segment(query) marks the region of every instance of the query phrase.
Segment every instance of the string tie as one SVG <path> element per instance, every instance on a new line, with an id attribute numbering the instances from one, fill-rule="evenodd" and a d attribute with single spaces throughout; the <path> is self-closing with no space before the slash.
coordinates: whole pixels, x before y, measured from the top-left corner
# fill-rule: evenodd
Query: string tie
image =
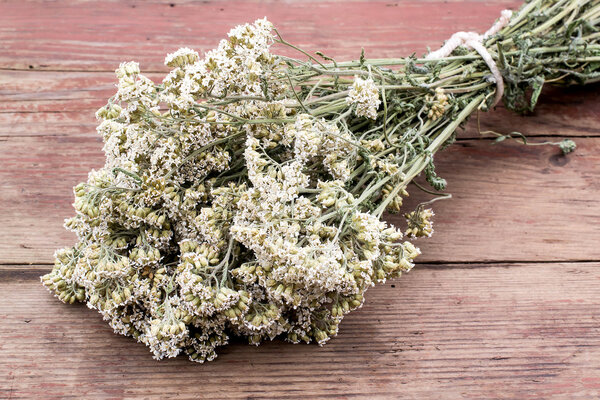
<path id="1" fill-rule="evenodd" d="M 444 58 L 450 55 L 457 47 L 461 45 L 474 50 L 480 55 L 487 65 L 491 72 L 496 85 L 496 93 L 494 103 L 494 107 L 502 98 L 504 90 L 504 83 L 500 72 L 494 60 L 491 55 L 483 44 L 486 39 L 497 33 L 508 24 L 512 15 L 512 11 L 508 10 L 503 10 L 499 19 L 482 35 L 475 32 L 470 32 L 460 31 L 453 34 L 440 49 L 429 53 L 425 58 L 431 60 Z"/>

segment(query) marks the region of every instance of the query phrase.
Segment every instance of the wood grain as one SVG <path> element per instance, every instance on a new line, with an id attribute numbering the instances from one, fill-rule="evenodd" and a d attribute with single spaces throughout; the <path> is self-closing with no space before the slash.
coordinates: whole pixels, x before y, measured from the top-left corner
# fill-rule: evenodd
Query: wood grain
<path id="1" fill-rule="evenodd" d="M 103 166 L 102 144 L 95 132 L 94 112 L 115 92 L 114 70 L 121 61 L 136 60 L 156 83 L 165 75 L 164 55 L 184 45 L 202 52 L 214 47 L 232 26 L 267 15 L 287 39 L 310 51 L 320 50 L 337 58 L 356 58 L 364 46 L 368 57 L 393 57 L 425 53 L 459 30 L 485 31 L 504 8 L 518 8 L 520 0 L 396 0 L 264 1 L 112 0 L 102 1 L 0 1 L 0 399 L 138 398 L 347 399 L 591 399 L 600 397 L 600 131 L 600 87 L 545 89 L 535 114 L 518 117 L 501 108 L 481 116 L 482 128 L 505 133 L 517 130 L 540 142 L 574 136 L 579 149 L 565 158 L 553 147 L 527 147 L 509 142 L 493 145 L 479 137 L 475 121 L 469 122 L 459 142 L 437 157 L 438 173 L 447 180 L 453 200 L 435 203 L 435 235 L 418 243 L 424 253 L 417 268 L 399 280 L 369 290 L 365 306 L 345 319 L 339 336 L 323 347 L 271 342 L 256 348 L 238 342 L 223 348 L 217 361 L 199 366 L 182 358 L 156 362 L 144 346 L 114 334 L 94 310 L 61 304 L 40 285 L 38 277 L 49 270 L 53 249 L 71 244 L 75 239 L 61 227 L 62 220 L 73 213 L 71 187 L 86 177 L 88 170 Z M 407 202 L 407 208 L 429 197 L 415 194 Z"/>
<path id="2" fill-rule="evenodd" d="M 590 399 L 600 397 L 600 371 L 597 367 L 600 356 L 600 263 L 553 264 L 459 265 L 449 268 L 422 265 L 398 280 L 369 290 L 364 308 L 348 315 L 342 324 L 340 334 L 325 346 L 295 345 L 277 341 L 254 347 L 238 342 L 223 348 L 216 361 L 201 365 L 190 362 L 184 357 L 156 362 L 145 347 L 132 339 L 114 335 L 97 313 L 82 306 L 66 306 L 54 299 L 39 284 L 37 277 L 46 267 L 27 269 L 0 269 L 0 390 L 0 397 L 16 399 L 45 398 L 171 398 L 242 399 L 341 398 L 446 399 L 469 398 L 541 399 L 548 398 Z"/>
<path id="3" fill-rule="evenodd" d="M 245 1 L 163 2 L 119 1 L 90 3 L 85 1 L 29 2 L 0 3 L 0 68 L 11 69 L 84 70 L 88 71 L 114 70 L 121 61 L 138 60 L 145 71 L 164 71 L 164 56 L 180 47 L 188 46 L 202 52 L 215 47 L 233 26 L 267 16 L 278 28 L 287 40 L 313 51 L 320 50 L 333 57 L 359 57 L 361 46 L 365 48 L 369 57 L 392 57 L 426 52 L 426 46 L 437 47 L 456 30 L 470 30 L 485 31 L 499 15 L 500 10 L 521 5 L 520 0 L 427 1 L 398 1 L 385 1 L 267 2 Z"/>

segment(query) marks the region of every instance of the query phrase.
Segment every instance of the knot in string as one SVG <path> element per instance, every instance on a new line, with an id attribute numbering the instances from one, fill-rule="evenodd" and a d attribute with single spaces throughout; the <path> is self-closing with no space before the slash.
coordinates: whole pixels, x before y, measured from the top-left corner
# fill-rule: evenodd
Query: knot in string
<path id="1" fill-rule="evenodd" d="M 497 33 L 508 24 L 512 15 L 512 11 L 508 10 L 503 10 L 500 17 L 488 31 L 481 35 L 475 32 L 466 32 L 462 31 L 454 33 L 439 50 L 430 53 L 424 58 L 429 59 L 437 59 L 444 58 L 451 54 L 457 47 L 462 45 L 470 49 L 474 50 L 480 55 L 487 65 L 491 72 L 496 85 L 496 93 L 494 102 L 494 106 L 501 100 L 504 90 L 504 85 L 502 76 L 495 62 L 483 43 L 489 37 Z"/>

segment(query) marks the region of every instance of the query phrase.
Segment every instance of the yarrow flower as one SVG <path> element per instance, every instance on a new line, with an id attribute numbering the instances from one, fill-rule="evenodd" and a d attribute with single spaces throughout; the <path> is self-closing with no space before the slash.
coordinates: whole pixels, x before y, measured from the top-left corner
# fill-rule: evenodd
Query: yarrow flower
<path id="1" fill-rule="evenodd" d="M 401 212 L 409 183 L 422 172 L 432 189 L 443 190 L 447 182 L 436 173 L 432 155 L 453 140 L 454 129 L 474 110 L 487 108 L 496 88 L 486 77 L 487 67 L 475 57 L 456 60 L 432 60 L 416 66 L 414 58 L 402 59 L 390 70 L 367 60 L 339 63 L 325 57 L 326 64 L 272 54 L 272 45 L 290 46 L 265 18 L 234 28 L 217 47 L 203 55 L 184 47 L 167 56 L 164 63 L 172 69 L 159 84 L 143 75 L 137 62 L 122 63 L 116 70 L 117 92 L 96 114 L 107 162 L 73 189 L 75 215 L 64 224 L 79 239 L 73 246 L 56 251 L 53 269 L 41 281 L 65 303 L 81 302 L 98 311 L 114 330 L 146 344 L 156 359 L 186 354 L 197 363 L 215 359 L 217 347 L 225 345 L 231 336 L 242 336 L 254 345 L 279 337 L 294 343 L 313 342 L 322 345 L 336 335 L 344 315 L 362 306 L 367 289 L 410 270 L 420 252 L 408 239 L 432 235 L 433 210 L 420 207 L 406 214 L 407 228 L 392 226 L 383 219 L 384 211 Z M 507 107 L 516 109 L 537 99 L 524 96 L 531 81 L 570 83 L 569 68 L 578 82 L 585 79 L 597 37 L 589 33 L 586 49 L 572 46 L 564 24 L 552 17 L 562 9 L 542 2 L 533 19 L 498 39 L 498 48 L 504 49 L 503 71 L 514 80 L 526 75 L 527 81 L 507 84 Z M 552 39 L 546 47 L 542 37 L 525 51 L 512 40 L 524 31 L 533 32 L 538 23 Z M 579 13 L 597 15 L 584 0 L 565 17 L 576 21 Z M 540 59 L 522 66 L 520 51 Z M 573 141 L 561 141 L 560 148 L 566 153 L 575 150 Z M 576 58 L 565 61 L 564 48 L 572 48 Z M 381 78 L 382 94 L 370 74 Z M 558 25 L 545 27 L 544 20 Z"/>
<path id="2" fill-rule="evenodd" d="M 199 61 L 199 56 L 197 52 L 191 49 L 187 48 L 179 48 L 176 52 L 168 54 L 164 61 L 165 65 L 172 67 L 183 67 L 187 65 L 192 65 Z"/>
<path id="3" fill-rule="evenodd" d="M 435 88 L 435 94 L 426 96 L 426 101 L 430 103 L 429 109 L 427 115 L 429 119 L 436 120 L 442 117 L 445 111 L 445 109 L 449 104 L 448 97 L 445 93 L 443 88 Z"/>
<path id="4" fill-rule="evenodd" d="M 373 119 L 377 118 L 377 110 L 381 103 L 379 96 L 379 91 L 372 78 L 363 79 L 357 76 L 355 76 L 346 101 L 355 106 L 355 115 Z"/>
<path id="5" fill-rule="evenodd" d="M 431 219 L 435 215 L 432 209 L 422 209 L 420 208 L 416 210 L 406 214 L 405 215 L 407 222 L 408 227 L 405 233 L 407 235 L 414 238 L 421 237 L 430 237 L 433 233 L 433 224 Z"/>

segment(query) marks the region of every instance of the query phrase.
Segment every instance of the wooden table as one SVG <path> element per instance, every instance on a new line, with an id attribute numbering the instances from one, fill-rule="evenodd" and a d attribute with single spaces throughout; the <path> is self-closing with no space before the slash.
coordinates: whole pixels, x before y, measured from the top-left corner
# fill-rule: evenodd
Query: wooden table
<path id="1" fill-rule="evenodd" d="M 113 71 L 121 61 L 137 60 L 156 82 L 164 76 L 163 55 L 185 45 L 203 52 L 215 46 L 231 26 L 267 15 L 290 41 L 312 51 L 320 50 L 339 58 L 356 58 L 363 46 L 371 58 L 425 53 L 427 46 L 435 48 L 455 30 L 485 31 L 504 8 L 518 8 L 517 0 L 426 1 L 228 2 L 97 1 L 5 2 L 0 4 L 0 398 L 16 399 L 122 397 L 193 398 L 483 398 L 540 398 L 591 399 L 600 397 L 600 86 L 545 91 L 536 114 L 520 118 L 502 109 L 480 116 L 484 128 L 502 132 L 521 131 L 537 142 L 573 137 L 579 146 L 576 152 L 563 158 L 556 147 L 530 147 L 508 141 L 496 145 L 479 137 L 473 120 L 454 145 L 438 157 L 438 172 L 448 180 L 453 200 L 436 203 L 435 237 L 418 243 L 423 251 L 418 267 L 401 279 L 369 290 L 365 307 L 345 318 L 338 336 L 325 347 L 270 342 L 257 348 L 238 343 L 223 348 L 217 361 L 199 365 L 182 358 L 156 362 L 144 346 L 112 332 L 98 314 L 84 307 L 63 305 L 40 285 L 39 276 L 51 268 L 53 249 L 72 244 L 75 238 L 61 227 L 63 219 L 73 214 L 71 187 L 86 178 L 88 170 L 103 166 L 102 141 L 96 134 L 94 112 L 115 91 Z"/>

